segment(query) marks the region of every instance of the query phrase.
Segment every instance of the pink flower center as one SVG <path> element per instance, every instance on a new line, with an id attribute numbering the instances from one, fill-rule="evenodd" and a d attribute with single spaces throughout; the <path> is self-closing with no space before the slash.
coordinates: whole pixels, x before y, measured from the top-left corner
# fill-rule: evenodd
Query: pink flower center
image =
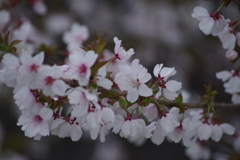
<path id="1" fill-rule="evenodd" d="M 232 76 L 234 77 L 235 76 L 239 76 L 239 74 L 237 70 L 233 72 Z"/>
<path id="2" fill-rule="evenodd" d="M 76 42 L 82 42 L 82 37 L 79 35 L 75 37 Z"/>
<path id="3" fill-rule="evenodd" d="M 41 123 L 43 119 L 38 115 L 34 117 L 34 122 L 38 123 L 37 124 Z"/>
<path id="4" fill-rule="evenodd" d="M 38 65 L 34 64 L 33 63 L 30 67 L 30 71 L 33 72 L 37 72 L 37 71 L 39 67 Z"/>
<path id="5" fill-rule="evenodd" d="M 218 14 L 220 13 L 213 13 L 215 14 L 210 15 L 215 21 L 221 18 L 223 18 Z"/>
<path id="6" fill-rule="evenodd" d="M 49 76 L 45 78 L 45 84 L 48 85 L 52 85 L 55 80 L 54 78 L 53 80 L 53 78 Z"/>
<path id="7" fill-rule="evenodd" d="M 87 70 L 87 68 L 85 64 L 82 64 L 79 68 L 79 73 L 82 74 L 86 74 Z"/>

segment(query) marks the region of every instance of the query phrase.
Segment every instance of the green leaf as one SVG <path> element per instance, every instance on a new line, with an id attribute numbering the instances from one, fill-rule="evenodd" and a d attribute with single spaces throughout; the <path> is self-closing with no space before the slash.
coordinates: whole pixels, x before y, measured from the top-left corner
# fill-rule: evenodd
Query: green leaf
<path id="1" fill-rule="evenodd" d="M 50 103 L 47 107 L 47 108 L 54 109 L 54 103 Z"/>
<path id="2" fill-rule="evenodd" d="M 15 45 L 21 42 L 21 40 L 15 40 L 11 42 L 9 46 L 11 48 Z"/>
<path id="3" fill-rule="evenodd" d="M 177 103 L 177 107 L 179 108 L 181 113 L 184 113 L 185 109 L 184 105 L 183 104 L 183 98 L 181 92 L 178 96 L 178 97 L 175 98 L 175 102 Z"/>
<path id="4" fill-rule="evenodd" d="M 119 95 L 113 91 L 109 90 L 108 90 L 101 91 L 101 94 L 99 94 L 99 98 L 102 98 L 100 99 L 105 98 L 109 98 L 118 99 L 119 97 Z"/>
<path id="5" fill-rule="evenodd" d="M 0 51 L 6 52 L 10 52 L 10 48 L 6 45 L 4 44 L 0 44 Z"/>
<path id="6" fill-rule="evenodd" d="M 107 43 L 107 42 L 102 40 L 101 42 L 100 40 L 100 43 L 98 47 L 97 48 L 96 53 L 101 53 L 105 47 Z"/>
<path id="7" fill-rule="evenodd" d="M 150 104 L 151 100 L 151 98 L 150 97 L 146 97 L 145 99 L 144 97 L 144 106 L 148 106 Z"/>
<path id="8" fill-rule="evenodd" d="M 125 99 L 121 98 L 120 97 L 118 101 L 120 106 L 120 107 L 124 109 L 125 110 L 127 110 L 128 104 L 128 103 Z"/>

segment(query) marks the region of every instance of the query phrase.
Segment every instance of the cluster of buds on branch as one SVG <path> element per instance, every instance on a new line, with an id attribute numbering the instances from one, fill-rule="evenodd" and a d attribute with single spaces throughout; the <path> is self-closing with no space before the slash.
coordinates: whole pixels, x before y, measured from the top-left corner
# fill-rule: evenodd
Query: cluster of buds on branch
<path id="1" fill-rule="evenodd" d="M 0 81 L 13 89 L 15 102 L 21 111 L 17 124 L 24 132 L 25 136 L 39 140 L 44 136 L 55 135 L 62 138 L 69 137 L 74 141 L 78 141 L 83 134 L 82 130 L 87 130 L 94 141 L 99 135 L 101 143 L 105 141 L 106 133 L 113 132 L 138 145 L 149 139 L 155 144 L 160 145 L 166 138 L 176 143 L 182 142 L 185 147 L 193 146 L 185 152 L 193 159 L 206 159 L 210 156 L 204 147 L 199 147 L 199 141 L 213 140 L 219 142 L 223 134 L 234 135 L 236 129 L 231 125 L 221 121 L 215 110 L 220 108 L 234 108 L 240 109 L 240 71 L 239 67 L 231 71 L 223 71 L 216 73 L 216 77 L 224 82 L 225 91 L 232 95 L 232 104 L 222 104 L 214 103 L 214 98 L 217 92 L 212 90 L 211 85 L 205 85 L 206 93 L 201 98 L 199 103 L 185 103 L 180 90 L 183 84 L 175 80 L 170 80 L 177 72 L 174 67 L 166 67 L 161 63 L 155 65 L 154 70 L 150 72 L 136 58 L 130 62 L 131 55 L 136 54 L 132 48 L 128 50 L 123 47 L 122 42 L 116 37 L 112 38 L 115 45 L 112 53 L 104 48 L 107 42 L 101 38 L 96 39 L 93 43 L 87 43 L 89 36 L 89 31 L 87 27 L 76 23 L 72 25 L 70 30 L 63 33 L 63 40 L 66 44 L 68 56 L 63 60 L 64 64 L 52 65 L 47 64 L 48 58 L 45 53 L 55 49 L 42 45 L 43 41 L 31 22 L 24 19 L 19 19 L 20 24 L 11 21 L 10 11 L 3 8 L 0 12 L 0 24 L 1 34 L 0 41 L 1 63 L 3 67 L 0 71 Z M 231 63 L 235 63 L 239 58 L 240 48 L 240 33 L 236 32 L 240 21 L 233 21 L 227 20 L 218 12 L 224 6 L 224 2 L 217 11 L 210 15 L 204 7 L 195 7 L 191 16 L 200 21 L 199 28 L 205 34 L 219 37 L 224 49 L 228 50 L 226 56 Z M 42 1 L 38 0 L 31 3 L 38 13 L 43 14 L 46 10 Z M 239 144 L 234 144 L 235 150 L 239 152 L 240 148 Z M 200 150 L 205 154 L 193 154 Z M 152 75 L 155 77 L 156 81 L 153 80 Z"/>

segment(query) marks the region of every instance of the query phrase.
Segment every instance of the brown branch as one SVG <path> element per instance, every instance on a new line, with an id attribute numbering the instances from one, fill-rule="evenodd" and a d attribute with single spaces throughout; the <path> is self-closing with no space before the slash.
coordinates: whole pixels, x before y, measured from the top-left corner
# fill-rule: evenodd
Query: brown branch
<path id="1" fill-rule="evenodd" d="M 222 103 L 212 103 L 212 104 L 215 108 L 216 109 L 240 109 L 240 104 Z M 172 107 L 177 106 L 177 103 L 173 100 L 168 100 L 160 98 L 156 100 L 158 101 L 157 102 L 168 107 Z M 208 106 L 204 103 L 183 103 L 183 105 L 187 108 L 207 108 Z M 64 82 L 72 87 L 76 87 L 79 86 L 78 82 L 76 80 L 62 79 Z M 124 98 L 127 94 L 127 92 L 121 91 L 117 89 L 112 89 L 111 91 L 115 93 L 120 96 L 124 96 Z M 108 90 L 101 87 L 99 87 L 98 90 L 99 92 L 108 91 Z"/>
<path id="2" fill-rule="evenodd" d="M 223 103 L 212 103 L 216 110 L 217 109 L 240 109 L 240 104 Z M 157 102 L 166 106 L 171 107 L 177 106 L 177 103 L 173 100 L 169 100 L 160 98 L 156 100 L 158 101 Z M 204 103 L 183 103 L 184 106 L 188 108 L 207 108 L 208 106 Z M 112 91 L 118 94 L 120 96 L 126 96 L 127 94 L 127 92 L 124 92 L 116 89 L 116 90 Z M 100 92 L 105 90 L 105 91 L 107 90 L 103 88 L 99 88 L 98 91 L 100 91 Z"/>

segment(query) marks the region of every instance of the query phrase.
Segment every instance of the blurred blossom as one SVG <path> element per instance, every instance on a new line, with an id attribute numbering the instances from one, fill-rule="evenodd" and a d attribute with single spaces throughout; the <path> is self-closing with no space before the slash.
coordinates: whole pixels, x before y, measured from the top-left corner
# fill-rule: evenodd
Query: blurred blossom
<path id="1" fill-rule="evenodd" d="M 93 154 L 92 160 L 125 160 L 127 159 L 126 154 L 122 145 L 117 139 L 112 139 L 114 138 L 113 136 L 111 141 L 110 137 L 105 143 L 98 143 L 96 146 L 96 148 Z"/>
<path id="2" fill-rule="evenodd" d="M 10 13 L 8 11 L 4 10 L 0 10 L 0 28 L 1 30 L 4 26 L 5 28 L 5 25 L 9 22 L 10 18 Z"/>
<path id="3" fill-rule="evenodd" d="M 65 31 L 70 28 L 70 27 L 73 22 L 72 16 L 71 18 L 68 14 L 62 13 L 54 13 L 56 14 L 51 14 L 46 17 L 45 22 L 45 27 L 48 33 L 52 35 L 57 35 L 55 34 L 59 35 L 63 33 Z"/>
<path id="4" fill-rule="evenodd" d="M 96 3 L 92 2 L 94 1 L 84 0 L 68 0 L 68 4 L 71 10 L 76 13 L 84 17 L 85 16 L 86 16 L 92 13 L 92 12 L 95 7 L 94 7 Z"/>

